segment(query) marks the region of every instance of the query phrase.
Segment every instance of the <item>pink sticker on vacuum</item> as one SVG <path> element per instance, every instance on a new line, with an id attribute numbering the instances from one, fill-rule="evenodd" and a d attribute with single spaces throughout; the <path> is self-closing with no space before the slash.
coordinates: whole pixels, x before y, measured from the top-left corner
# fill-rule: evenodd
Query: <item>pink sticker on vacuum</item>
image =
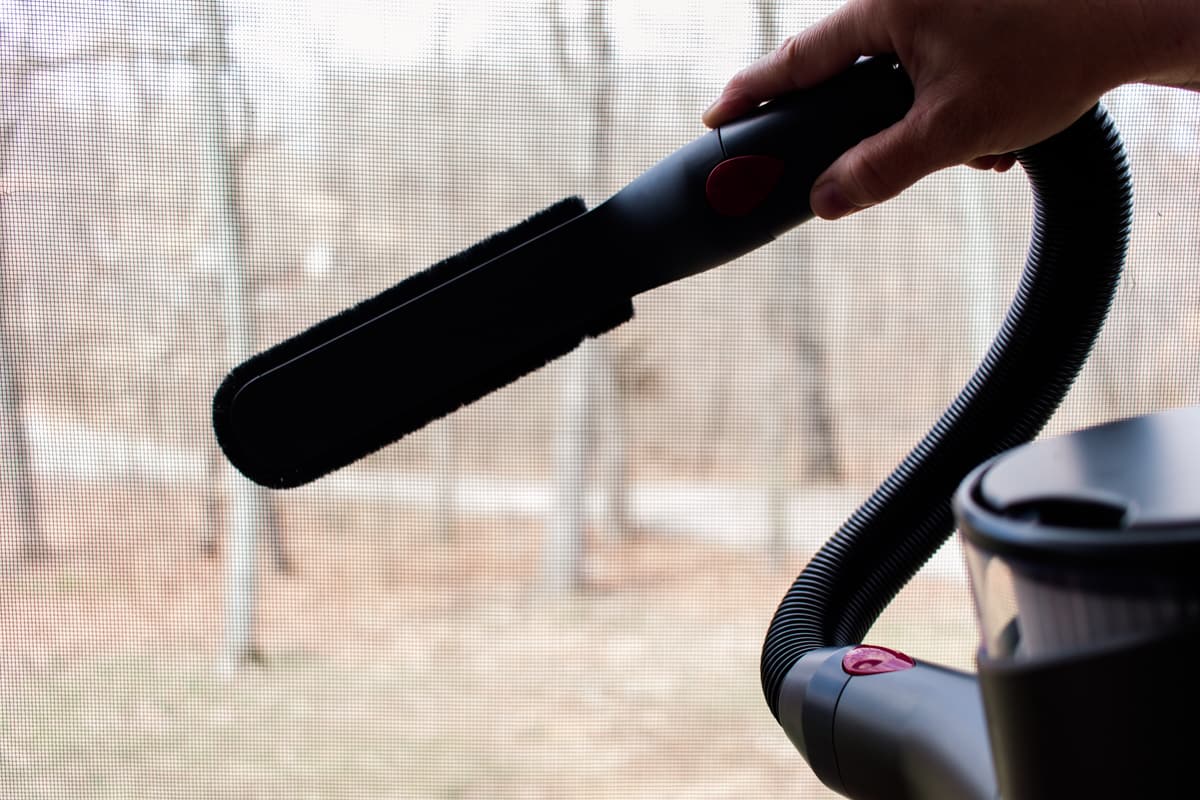
<path id="1" fill-rule="evenodd" d="M 872 675 L 900 671 L 915 667 L 915 661 L 906 654 L 884 647 L 865 645 L 861 645 L 847 652 L 842 661 L 843 670 L 847 673 L 853 675 Z"/>

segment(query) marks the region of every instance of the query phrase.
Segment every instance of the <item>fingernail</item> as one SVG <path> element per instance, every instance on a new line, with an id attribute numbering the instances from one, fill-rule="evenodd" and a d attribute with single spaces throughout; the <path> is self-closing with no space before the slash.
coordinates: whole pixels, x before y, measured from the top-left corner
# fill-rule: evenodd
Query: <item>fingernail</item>
<path id="1" fill-rule="evenodd" d="M 722 97 L 719 97 L 702 113 L 701 118 L 707 123 L 713 113 L 722 103 Z"/>
<path id="2" fill-rule="evenodd" d="M 824 219 L 832 220 L 840 218 L 862 209 L 848 200 L 838 185 L 832 181 L 825 181 L 812 189 L 810 200 L 813 212 Z"/>

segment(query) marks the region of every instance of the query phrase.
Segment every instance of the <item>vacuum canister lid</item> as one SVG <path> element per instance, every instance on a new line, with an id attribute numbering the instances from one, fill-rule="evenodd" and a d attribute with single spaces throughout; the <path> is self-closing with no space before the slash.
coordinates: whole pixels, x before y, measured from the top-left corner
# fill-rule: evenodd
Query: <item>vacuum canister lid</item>
<path id="1" fill-rule="evenodd" d="M 1062 654 L 1200 620 L 1200 464 L 1200 406 L 1127 419 L 1019 447 L 980 466 L 961 485 L 955 497 L 955 511 L 962 536 L 986 650 L 991 657 L 1034 657 Z"/>

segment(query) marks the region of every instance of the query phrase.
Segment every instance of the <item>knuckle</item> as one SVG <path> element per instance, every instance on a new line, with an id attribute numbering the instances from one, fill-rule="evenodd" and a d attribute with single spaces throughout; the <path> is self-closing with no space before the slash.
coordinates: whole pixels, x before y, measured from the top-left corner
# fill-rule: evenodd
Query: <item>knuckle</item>
<path id="1" fill-rule="evenodd" d="M 801 57 L 804 44 L 805 36 L 800 31 L 789 36 L 778 46 L 774 52 L 775 58 L 780 61 L 787 63 Z"/>
<path id="2" fill-rule="evenodd" d="M 890 198 L 898 192 L 890 178 L 883 168 L 879 158 L 870 152 L 854 151 L 846 162 L 846 174 L 850 183 L 854 187 L 852 200 L 864 204 L 874 204 Z"/>
<path id="3" fill-rule="evenodd" d="M 808 38 L 801 33 L 790 35 L 768 58 L 772 69 L 786 75 L 792 75 L 797 67 L 803 60 L 807 46 Z"/>
<path id="4" fill-rule="evenodd" d="M 741 102 L 751 95 L 750 88 L 754 81 L 754 74 L 752 68 L 746 68 L 734 74 L 727 82 L 722 91 L 723 100 Z"/>
<path id="5" fill-rule="evenodd" d="M 977 104 L 966 102 L 959 96 L 953 95 L 938 102 L 928 104 L 914 110 L 911 121 L 912 145 L 920 152 L 931 167 L 938 168 L 964 162 L 977 156 L 989 154 L 986 148 L 982 148 L 978 140 L 980 129 L 986 130 L 986 126 L 981 126 Z"/>

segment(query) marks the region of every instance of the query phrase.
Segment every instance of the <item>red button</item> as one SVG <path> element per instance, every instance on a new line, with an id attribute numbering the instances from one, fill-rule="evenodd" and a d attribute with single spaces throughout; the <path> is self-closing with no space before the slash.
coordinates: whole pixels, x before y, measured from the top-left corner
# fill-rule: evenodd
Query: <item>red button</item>
<path id="1" fill-rule="evenodd" d="M 747 215 L 759 207 L 774 188 L 784 172 L 785 164 L 782 160 L 768 156 L 750 155 L 731 158 L 719 163 L 711 170 L 706 183 L 706 194 L 709 205 L 720 215 L 735 217 Z"/>
<path id="2" fill-rule="evenodd" d="M 842 664 L 844 672 L 853 675 L 871 675 L 900 671 L 915 667 L 915 661 L 905 654 L 884 647 L 863 645 L 852 649 L 844 656 Z"/>

